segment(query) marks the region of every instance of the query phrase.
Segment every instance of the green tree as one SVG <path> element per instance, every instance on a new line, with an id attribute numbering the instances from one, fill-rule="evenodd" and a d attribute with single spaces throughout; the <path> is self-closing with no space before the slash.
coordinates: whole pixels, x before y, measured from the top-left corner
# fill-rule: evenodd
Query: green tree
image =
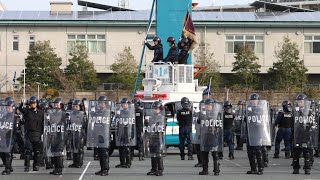
<path id="1" fill-rule="evenodd" d="M 59 67 L 62 63 L 62 61 L 60 57 L 58 57 L 54 50 L 55 49 L 50 46 L 50 41 L 39 41 L 28 51 L 28 55 L 25 60 L 26 72 L 26 85 L 30 86 L 30 87 L 35 89 L 39 83 L 41 88 L 49 88 L 47 87 L 58 89 L 60 88 L 60 84 L 56 79 L 54 75 L 54 73 Z M 23 82 L 23 77 L 19 77 L 17 81 Z"/>
<path id="2" fill-rule="evenodd" d="M 133 90 L 134 88 L 135 83 L 135 79 L 138 69 L 138 65 L 133 55 L 132 56 L 131 48 L 126 46 L 123 50 L 123 51 L 118 54 L 116 58 L 116 60 L 111 66 L 111 70 L 113 71 L 113 75 L 111 76 L 110 80 L 115 83 L 119 83 L 123 85 L 123 89 L 128 90 Z"/>
<path id="3" fill-rule="evenodd" d="M 254 87 L 258 82 L 258 77 L 257 75 L 260 71 L 261 65 L 258 64 L 258 58 L 255 54 L 251 47 L 247 45 L 240 47 L 237 51 L 235 56 L 234 56 L 236 61 L 232 63 L 233 67 L 232 72 L 235 72 L 235 74 L 237 82 L 236 84 L 240 85 L 240 87 L 249 89 Z"/>
<path id="4" fill-rule="evenodd" d="M 72 57 L 68 60 L 69 62 L 65 69 L 65 74 L 67 78 L 70 82 L 71 89 L 76 88 L 76 89 L 87 90 L 94 90 L 96 89 L 99 82 L 97 76 L 96 70 L 94 68 L 94 64 L 89 59 L 88 55 L 88 51 L 85 45 L 78 43 L 74 46 L 69 54 Z"/>
<path id="5" fill-rule="evenodd" d="M 205 68 L 196 76 L 197 80 L 198 78 L 199 84 L 204 86 L 208 84 L 211 77 L 211 89 L 218 89 L 221 82 L 221 76 L 219 70 L 220 67 L 218 63 L 214 59 L 214 53 L 210 52 L 210 44 L 206 43 L 200 43 L 198 48 L 195 52 L 194 54 L 195 60 L 195 65 L 198 66 L 202 66 Z"/>
<path id="6" fill-rule="evenodd" d="M 273 67 L 269 68 L 268 73 L 270 77 L 270 83 L 273 87 L 273 88 L 281 90 L 286 90 L 289 94 L 293 90 L 305 86 L 307 80 L 307 76 L 306 72 L 308 71 L 303 62 L 300 60 L 298 46 L 295 42 L 291 42 L 288 36 L 285 36 L 282 43 L 279 43 L 275 50 L 275 56 L 278 61 L 273 63 Z"/>

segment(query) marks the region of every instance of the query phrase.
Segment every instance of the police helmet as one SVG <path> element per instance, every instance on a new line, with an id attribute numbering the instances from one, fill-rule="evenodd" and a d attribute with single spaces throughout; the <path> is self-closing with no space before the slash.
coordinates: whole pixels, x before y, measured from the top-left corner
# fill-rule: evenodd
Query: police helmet
<path id="1" fill-rule="evenodd" d="M 108 100 L 107 96 L 99 96 L 98 101 L 107 101 Z"/>
<path id="2" fill-rule="evenodd" d="M 122 104 L 126 103 L 130 103 L 129 99 L 127 98 L 122 98 L 121 103 Z"/>
<path id="3" fill-rule="evenodd" d="M 187 44 L 189 41 L 189 39 L 187 38 L 183 38 L 179 41 L 182 43 L 183 43 Z"/>
<path id="4" fill-rule="evenodd" d="M 5 100 L 0 100 L 0 106 L 5 106 L 6 104 Z"/>
<path id="5" fill-rule="evenodd" d="M 162 109 L 163 107 L 162 103 L 159 101 L 155 101 L 154 103 L 153 101 L 152 108 L 154 109 L 158 109 L 156 108 Z"/>
<path id="6" fill-rule="evenodd" d="M 39 103 L 47 103 L 47 100 L 45 98 L 41 98 L 40 100 L 39 98 Z"/>
<path id="7" fill-rule="evenodd" d="M 174 43 L 175 43 L 175 41 L 174 37 L 170 36 L 172 37 L 168 37 L 167 42 Z"/>
<path id="8" fill-rule="evenodd" d="M 186 103 L 190 103 L 189 99 L 187 97 L 183 97 L 181 100 L 181 104 Z"/>
<path id="9" fill-rule="evenodd" d="M 259 100 L 260 98 L 260 96 L 256 93 L 254 93 L 250 95 L 249 100 Z"/>
<path id="10" fill-rule="evenodd" d="M 45 109 L 49 107 L 49 103 L 47 102 L 42 102 L 44 103 L 39 103 L 39 109 Z"/>
<path id="11" fill-rule="evenodd" d="M 60 97 L 56 98 L 53 102 L 55 104 L 62 104 L 63 102 L 62 98 L 58 98 Z"/>
<path id="12" fill-rule="evenodd" d="M 5 102 L 6 106 L 12 106 L 13 108 L 14 104 L 14 101 L 13 100 L 9 100 Z"/>
<path id="13" fill-rule="evenodd" d="M 76 99 L 72 98 L 70 99 L 69 99 L 67 104 L 70 105 L 72 105 L 75 100 Z"/>
<path id="14" fill-rule="evenodd" d="M 227 108 L 232 108 L 232 105 L 229 101 L 225 101 L 224 103 L 224 107 Z"/>
<path id="15" fill-rule="evenodd" d="M 35 96 L 31 96 L 29 100 L 29 104 L 36 103 L 38 103 L 38 98 Z"/>
<path id="16" fill-rule="evenodd" d="M 155 37 L 154 36 L 153 41 L 158 41 L 159 44 L 161 44 L 161 40 L 160 37 Z"/>
<path id="17" fill-rule="evenodd" d="M 308 97 L 304 94 L 299 94 L 296 96 L 296 100 L 306 100 L 307 98 Z"/>
<path id="18" fill-rule="evenodd" d="M 291 102 L 287 100 L 285 102 L 284 100 L 282 104 L 283 110 L 283 111 L 288 112 L 292 111 L 291 110 Z"/>
<path id="19" fill-rule="evenodd" d="M 204 105 L 207 105 L 215 103 L 216 102 L 212 99 L 206 99 L 204 103 L 206 104 Z"/>
<path id="20" fill-rule="evenodd" d="M 77 99 L 75 99 L 72 104 L 74 106 L 78 106 L 79 105 L 80 106 L 81 105 L 81 101 Z"/>
<path id="21" fill-rule="evenodd" d="M 5 102 L 10 101 L 14 101 L 13 98 L 9 96 L 10 97 L 6 97 L 5 99 Z"/>

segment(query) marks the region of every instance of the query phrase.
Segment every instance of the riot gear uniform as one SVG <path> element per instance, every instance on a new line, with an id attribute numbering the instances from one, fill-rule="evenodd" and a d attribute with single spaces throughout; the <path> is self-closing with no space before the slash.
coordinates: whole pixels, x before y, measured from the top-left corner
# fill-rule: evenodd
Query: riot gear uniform
<path id="1" fill-rule="evenodd" d="M 184 97 L 181 99 L 181 103 L 182 109 L 178 110 L 177 113 L 177 119 L 179 126 L 179 145 L 181 161 L 185 159 L 185 155 L 184 151 L 185 147 L 185 141 L 186 141 L 188 149 L 188 160 L 193 160 L 192 143 L 191 144 L 192 132 L 192 123 L 193 117 L 192 115 L 191 104 L 188 98 Z"/>
<path id="2" fill-rule="evenodd" d="M 234 133 L 234 122 L 235 116 L 232 112 L 232 104 L 228 101 L 227 100 L 224 104 L 224 114 L 223 118 L 224 126 L 224 139 L 227 144 L 229 148 L 229 157 L 231 160 L 234 159 L 234 145 L 233 141 Z"/>
<path id="3" fill-rule="evenodd" d="M 187 59 L 188 61 L 190 47 L 188 38 L 183 38 L 179 41 L 178 45 L 178 49 L 179 47 L 180 51 L 178 55 L 178 63 L 181 64 L 187 64 Z"/>
<path id="4" fill-rule="evenodd" d="M 164 62 L 171 62 L 173 64 L 177 64 L 178 62 L 178 49 L 175 45 L 175 39 L 173 37 L 169 37 L 167 40 L 168 44 L 169 42 L 170 48 L 166 58 L 164 58 Z"/>
<path id="5" fill-rule="evenodd" d="M 33 171 L 38 171 L 39 169 L 39 165 L 42 141 L 41 143 L 41 137 L 43 133 L 43 128 L 44 112 L 41 110 L 37 109 L 37 105 L 38 101 L 37 97 L 33 96 L 31 96 L 29 100 L 30 105 L 30 109 L 25 109 L 21 107 L 23 107 L 23 103 L 21 103 L 19 107 L 19 111 L 23 114 L 25 130 L 25 162 L 24 164 L 25 168 L 25 172 L 29 172 L 30 163 L 30 159 L 33 152 Z"/>
<path id="6" fill-rule="evenodd" d="M 275 143 L 275 149 L 274 158 L 279 158 L 280 146 L 281 141 L 284 140 L 285 148 L 285 155 L 286 159 L 290 158 L 291 144 L 292 138 L 291 140 L 292 134 L 292 130 L 294 121 L 293 118 L 291 103 L 289 101 L 285 101 L 282 103 L 283 111 L 284 112 L 279 112 L 277 116 L 277 119 L 275 123 L 275 126 L 278 126 L 279 128 L 277 132 Z"/>

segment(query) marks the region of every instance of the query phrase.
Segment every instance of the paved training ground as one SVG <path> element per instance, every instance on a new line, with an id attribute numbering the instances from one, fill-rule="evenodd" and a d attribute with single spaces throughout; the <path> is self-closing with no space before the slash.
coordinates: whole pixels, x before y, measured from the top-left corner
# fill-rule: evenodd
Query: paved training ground
<path id="1" fill-rule="evenodd" d="M 207 176 L 199 176 L 197 173 L 203 169 L 193 167 L 197 160 L 189 161 L 187 160 L 181 161 L 178 153 L 178 149 L 173 147 L 168 149 L 168 156 L 164 158 L 164 176 L 160 177 L 152 176 L 147 176 L 146 174 L 150 169 L 150 159 L 146 159 L 145 161 L 138 161 L 137 156 L 133 161 L 133 163 L 130 169 L 118 169 L 114 168 L 119 162 L 119 158 L 113 155 L 117 155 L 117 149 L 110 159 L 110 167 L 109 176 L 97 176 L 93 173 L 100 170 L 99 161 L 94 161 L 92 156 L 94 151 L 86 151 L 86 155 L 83 167 L 78 169 L 76 168 L 66 168 L 73 162 L 65 160 L 64 165 L 63 175 L 59 176 L 49 175 L 50 170 L 45 170 L 45 168 L 41 167 L 39 172 L 35 172 L 31 171 L 28 173 L 23 172 L 23 160 L 14 159 L 13 164 L 14 172 L 8 176 L 0 175 L 0 180 L 61 180 L 59 179 L 68 180 L 87 180 L 91 179 L 104 180 L 134 180 L 157 179 L 177 180 L 206 179 L 213 179 L 236 180 L 256 179 L 263 180 L 263 179 L 282 180 L 289 179 L 287 180 L 316 179 L 320 179 L 320 158 L 315 158 L 314 166 L 311 171 L 311 175 L 304 175 L 304 171 L 300 170 L 300 175 L 292 175 L 292 166 L 290 166 L 292 159 L 284 159 L 284 152 L 280 152 L 280 159 L 273 159 L 273 151 L 269 151 L 269 167 L 265 168 L 264 174 L 262 176 L 254 175 L 246 175 L 246 171 L 250 170 L 246 152 L 245 150 L 241 151 L 235 151 L 235 159 L 231 161 L 227 159 L 228 153 L 226 147 L 224 153 L 225 159 L 220 161 L 221 164 L 220 169 L 221 169 L 220 176 L 214 176 L 212 170 L 213 170 L 212 157 L 209 161 L 209 170 L 210 174 Z M 299 162 L 303 162 L 302 158 Z M 5 168 L 1 168 L 2 171 Z"/>

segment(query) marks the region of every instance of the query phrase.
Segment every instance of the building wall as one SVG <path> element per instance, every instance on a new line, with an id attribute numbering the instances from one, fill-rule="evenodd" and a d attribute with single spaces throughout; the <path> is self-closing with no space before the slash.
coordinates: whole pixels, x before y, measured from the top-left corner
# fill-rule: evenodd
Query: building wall
<path id="1" fill-rule="evenodd" d="M 145 27 L 0 27 L 0 75 L 8 75 L 7 80 L 9 85 L 1 89 L 1 91 L 10 91 L 13 75 L 16 70 L 18 78 L 24 67 L 24 59 L 28 56 L 27 52 L 29 47 L 29 40 L 30 36 L 34 36 L 36 41 L 50 40 L 52 47 L 54 47 L 56 52 L 62 59 L 62 69 L 67 65 L 69 56 L 67 50 L 67 41 L 68 35 L 79 34 L 94 34 L 105 35 L 106 45 L 105 53 L 93 54 L 89 54 L 89 58 L 94 62 L 97 73 L 111 73 L 110 66 L 115 60 L 118 53 L 122 51 L 125 46 L 130 46 L 133 54 L 137 62 L 140 60 L 141 52 L 143 45 L 143 40 L 145 36 Z M 201 42 L 205 42 L 210 44 L 211 50 L 215 55 L 215 60 L 219 61 L 221 73 L 231 73 L 232 67 L 232 62 L 235 61 L 233 53 L 226 53 L 226 35 L 260 35 L 264 37 L 264 54 L 256 54 L 259 58 L 259 62 L 262 66 L 261 72 L 266 73 L 268 68 L 275 62 L 274 51 L 285 35 L 288 35 L 290 39 L 298 44 L 301 53 L 300 56 L 309 70 L 309 74 L 320 74 L 320 54 L 304 54 L 304 35 L 320 35 L 319 28 L 241 28 L 226 28 L 196 27 L 198 37 Z M 153 56 L 153 52 L 147 49 L 144 57 L 145 59 L 143 66 L 151 61 Z M 13 36 L 19 36 L 19 51 L 13 51 Z M 167 46 L 166 37 L 162 37 L 164 46 Z M 151 34 L 154 34 L 155 31 L 152 27 Z"/>

